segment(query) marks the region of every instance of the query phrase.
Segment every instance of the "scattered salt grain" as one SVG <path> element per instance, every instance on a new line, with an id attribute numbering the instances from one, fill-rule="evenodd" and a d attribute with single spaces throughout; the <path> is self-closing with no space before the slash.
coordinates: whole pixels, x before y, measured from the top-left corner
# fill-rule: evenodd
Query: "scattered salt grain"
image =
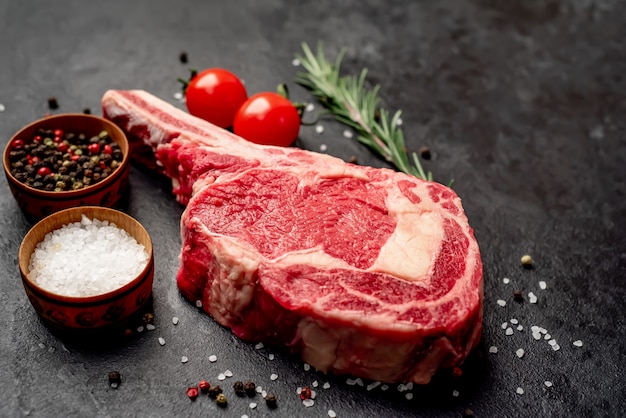
<path id="1" fill-rule="evenodd" d="M 331 418 L 336 418 L 337 416 L 336 412 L 333 410 L 328 410 L 328 416 Z"/>
<path id="2" fill-rule="evenodd" d="M 318 381 L 313 381 L 311 385 L 313 387 L 317 388 L 319 385 Z"/>
<path id="3" fill-rule="evenodd" d="M 312 407 L 314 405 L 315 401 L 312 399 L 306 399 L 302 401 L 302 402 L 305 407 Z"/>
<path id="4" fill-rule="evenodd" d="M 364 386 L 364 384 L 361 378 L 356 378 L 355 380 L 355 384 L 362 387 Z"/>
<path id="5" fill-rule="evenodd" d="M 379 381 L 374 381 L 366 386 L 366 388 L 369 392 L 370 391 L 374 389 L 379 386 L 380 386 L 381 382 Z"/>
<path id="6" fill-rule="evenodd" d="M 343 136 L 348 139 L 351 139 L 353 136 L 353 132 L 350 130 L 347 129 L 343 131 Z"/>
<path id="7" fill-rule="evenodd" d="M 508 322 L 505 322 L 501 324 L 501 328 L 504 329 L 506 329 L 508 326 Z"/>
<path id="8" fill-rule="evenodd" d="M 517 319 L 513 318 L 511 320 L 510 318 L 510 323 L 516 325 L 520 322 Z"/>
<path id="9" fill-rule="evenodd" d="M 531 327 L 531 331 L 534 333 L 539 333 L 540 329 L 541 328 L 535 325 L 532 325 Z"/>
<path id="10" fill-rule="evenodd" d="M 557 345 L 557 341 L 554 339 L 550 339 L 548 342 L 548 343 L 550 346 L 554 346 Z"/>
<path id="11" fill-rule="evenodd" d="M 156 327 L 152 324 L 147 324 L 146 327 L 147 330 L 152 331 L 156 329 Z"/>
<path id="12" fill-rule="evenodd" d="M 249 416 L 245 414 L 240 417 L 241 418 L 249 418 Z"/>
<path id="13" fill-rule="evenodd" d="M 5 105 L 4 106 L 1 102 L 0 105 L 0 112 L 4 112 L 6 110 Z"/>
<path id="14" fill-rule="evenodd" d="M 208 359 L 209 359 L 210 363 L 211 361 L 212 363 L 217 361 L 217 356 L 215 355 L 210 355 Z"/>
<path id="15" fill-rule="evenodd" d="M 516 350 L 516 354 L 518 358 L 522 358 L 524 356 L 525 352 L 522 348 L 518 348 L 520 349 Z"/>
<path id="16" fill-rule="evenodd" d="M 231 377 L 233 376 L 233 372 L 229 370 L 226 370 L 224 373 L 225 377 Z"/>
<path id="17" fill-rule="evenodd" d="M 317 395 L 316 391 L 312 390 L 311 391 L 311 399 L 315 399 Z"/>
<path id="18" fill-rule="evenodd" d="M 490 353 L 494 354 L 498 352 L 498 348 L 495 346 L 491 346 L 489 349 L 489 353 Z"/>
<path id="19" fill-rule="evenodd" d="M 381 389 L 381 391 L 387 391 L 389 388 L 389 386 L 385 384 L 384 384 L 380 387 Z"/>
<path id="20" fill-rule="evenodd" d="M 405 385 L 408 390 L 412 390 L 414 385 L 413 382 L 409 382 Z"/>
<path id="21" fill-rule="evenodd" d="M 158 341 L 161 346 L 164 346 L 165 344 L 165 339 L 161 337 L 160 338 L 159 336 Z"/>
<path id="22" fill-rule="evenodd" d="M 533 292 L 529 292 L 528 295 L 529 301 L 532 305 L 533 304 L 537 303 L 537 297 Z"/>
<path id="23" fill-rule="evenodd" d="M 508 336 L 513 335 L 514 332 L 512 328 L 511 329 L 510 327 L 506 329 L 505 334 Z"/>
<path id="24" fill-rule="evenodd" d="M 321 144 L 320 147 L 319 146 L 321 152 L 326 152 L 328 148 L 329 147 L 325 144 Z"/>
<path id="25" fill-rule="evenodd" d="M 409 392 L 409 394 L 408 392 L 405 396 L 405 398 L 408 400 L 412 400 L 414 396 L 414 394 Z"/>
<path id="26" fill-rule="evenodd" d="M 179 318 L 177 317 L 173 317 L 172 319 L 172 323 L 175 325 L 177 325 L 179 322 Z"/>
<path id="27" fill-rule="evenodd" d="M 187 363 L 188 361 L 188 357 L 184 356 L 181 357 L 181 362 L 183 363 Z"/>
<path id="28" fill-rule="evenodd" d="M 545 290 L 547 287 L 547 285 L 545 281 L 539 281 L 539 286 L 541 290 Z"/>
<path id="29" fill-rule="evenodd" d="M 305 111 L 310 112 L 311 112 L 315 109 L 315 105 L 312 103 L 308 103 L 305 107 Z"/>
<path id="30" fill-rule="evenodd" d="M 274 381 L 278 379 L 278 375 L 276 374 L 271 374 L 270 376 L 270 380 Z"/>
<path id="31" fill-rule="evenodd" d="M 542 337 L 540 333 L 538 332 L 533 332 L 532 335 L 535 340 L 540 340 Z"/>
<path id="32" fill-rule="evenodd" d="M 540 332 L 543 334 L 547 334 L 547 330 L 544 328 L 540 327 L 539 329 L 539 333 Z"/>
<path id="33" fill-rule="evenodd" d="M 197 308 L 202 308 L 203 304 L 201 300 L 196 300 L 195 304 Z"/>
<path id="34" fill-rule="evenodd" d="M 256 386 L 255 391 L 260 394 L 261 392 L 262 394 L 263 390 L 262 386 Z"/>
<path id="35" fill-rule="evenodd" d="M 296 67 L 301 65 L 301 63 L 300 59 L 296 58 L 294 58 L 291 63 L 292 63 L 292 66 L 296 66 Z"/>
<path id="36" fill-rule="evenodd" d="M 510 283 L 510 279 L 508 278 L 503 278 L 503 282 L 504 284 L 508 284 Z"/>
<path id="37" fill-rule="evenodd" d="M 354 386 L 356 383 L 356 379 L 347 378 L 346 383 L 346 384 L 350 386 Z"/>
<path id="38" fill-rule="evenodd" d="M 330 388 L 330 384 L 331 383 L 325 382 L 322 387 L 324 388 L 322 389 L 328 389 Z"/>
<path id="39" fill-rule="evenodd" d="M 308 363 L 304 363 L 303 367 L 305 371 L 309 371 L 311 367 Z"/>
<path id="40" fill-rule="evenodd" d="M 252 401 L 249 405 L 250 410 L 251 409 L 255 409 L 257 407 L 257 403 L 253 402 Z"/>
<path id="41" fill-rule="evenodd" d="M 269 361 L 270 360 L 274 360 L 275 356 L 275 355 L 270 353 L 268 356 Z"/>
<path id="42" fill-rule="evenodd" d="M 497 299 L 497 304 L 502 307 L 506 306 L 506 301 L 501 299 L 499 299 L 498 301 Z"/>
<path id="43" fill-rule="evenodd" d="M 322 134 L 324 131 L 324 126 L 319 124 L 315 126 L 315 132 L 318 134 Z"/>
<path id="44" fill-rule="evenodd" d="M 266 398 L 267 396 L 267 392 L 264 390 L 263 389 L 260 393 L 263 398 Z"/>
<path id="45" fill-rule="evenodd" d="M 255 345 L 255 349 L 259 350 L 263 348 L 264 348 L 264 344 L 260 342 Z"/>
<path id="46" fill-rule="evenodd" d="M 551 339 L 551 335 L 549 334 L 545 334 L 544 337 L 545 340 L 549 340 Z"/>
<path id="47" fill-rule="evenodd" d="M 519 386 L 516 390 L 516 393 L 520 395 L 523 395 L 524 393 L 524 389 L 520 387 Z"/>
<path id="48" fill-rule="evenodd" d="M 573 345 L 577 347 L 582 347 L 583 345 L 583 344 L 582 340 L 577 340 L 573 342 Z"/>
<path id="49" fill-rule="evenodd" d="M 556 344 L 552 346 L 552 348 L 554 351 L 558 351 L 560 348 L 561 347 L 557 344 Z"/>
<path id="50" fill-rule="evenodd" d="M 217 379 L 221 381 L 222 381 L 226 379 L 226 377 L 223 373 L 219 373 Z"/>
<path id="51" fill-rule="evenodd" d="M 44 289 L 54 293 L 69 296 L 91 296 L 103 294 L 124 286 L 140 274 L 148 262 L 149 258 L 144 246 L 139 243 L 123 229 L 119 228 L 113 223 L 89 218 L 83 214 L 80 222 L 74 222 L 63 226 L 45 235 L 44 239 L 37 244 L 29 262 L 29 278 Z"/>
<path id="52" fill-rule="evenodd" d="M 553 385 L 554 384 L 550 381 L 545 381 L 544 384 L 546 387 L 552 387 Z"/>
<path id="53" fill-rule="evenodd" d="M 524 328 L 522 325 L 518 325 L 517 328 L 518 331 L 521 332 L 525 329 Z"/>
<path id="54" fill-rule="evenodd" d="M 144 327 L 142 326 L 138 326 L 140 327 L 137 327 L 136 331 L 139 333 L 143 332 L 144 331 Z"/>
<path id="55" fill-rule="evenodd" d="M 454 397 L 458 397 L 460 395 L 459 391 L 455 390 L 453 390 L 452 395 Z"/>

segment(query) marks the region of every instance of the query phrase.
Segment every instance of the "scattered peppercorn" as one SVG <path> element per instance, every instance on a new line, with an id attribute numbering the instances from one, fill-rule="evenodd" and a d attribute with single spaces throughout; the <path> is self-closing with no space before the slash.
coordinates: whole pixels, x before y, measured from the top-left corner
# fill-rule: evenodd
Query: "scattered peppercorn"
<path id="1" fill-rule="evenodd" d="M 53 110 L 59 108 L 59 105 L 57 100 L 56 97 L 49 97 L 48 100 L 48 105 L 49 109 Z"/>
<path id="2" fill-rule="evenodd" d="M 255 383 L 251 381 L 248 381 L 244 383 L 244 390 L 247 395 L 251 397 L 255 396 L 256 394 L 256 387 Z"/>
<path id="3" fill-rule="evenodd" d="M 210 383 L 209 382 L 205 380 L 201 380 L 198 385 L 198 386 L 202 393 L 207 393 L 211 387 Z"/>
<path id="4" fill-rule="evenodd" d="M 220 394 L 223 392 L 221 387 L 218 385 L 214 386 L 211 386 L 208 390 L 207 392 L 209 397 L 214 399 Z"/>
<path id="5" fill-rule="evenodd" d="M 121 384 L 121 376 L 119 372 L 117 371 L 110 371 L 108 375 L 108 379 L 110 387 L 115 389 L 116 388 Z"/>
<path id="6" fill-rule="evenodd" d="M 424 160 L 430 160 L 431 158 L 431 152 L 428 146 L 422 146 L 419 150 L 419 152 L 421 156 Z"/>
<path id="7" fill-rule="evenodd" d="M 463 413 L 463 417 L 466 418 L 470 418 L 474 417 L 474 413 L 472 409 L 466 408 Z"/>
<path id="8" fill-rule="evenodd" d="M 518 302 L 523 302 L 523 294 L 521 290 L 516 290 L 513 292 L 514 300 Z"/>
<path id="9" fill-rule="evenodd" d="M 532 259 L 530 255 L 526 254 L 521 257 L 521 264 L 526 268 L 531 268 L 532 266 Z"/>
<path id="10" fill-rule="evenodd" d="M 154 314 L 148 312 L 143 315 L 143 320 L 144 324 L 153 324 L 154 322 Z"/>
<path id="11" fill-rule="evenodd" d="M 238 396 L 242 396 L 245 395 L 246 392 L 245 391 L 243 382 L 239 381 L 237 381 L 233 384 L 233 388 L 235 392 Z"/>
<path id="12" fill-rule="evenodd" d="M 312 391 L 311 391 L 310 387 L 306 386 L 302 388 L 299 395 L 302 400 L 310 399 L 312 395 Z"/>
<path id="13" fill-rule="evenodd" d="M 462 377 L 463 373 L 462 369 L 459 367 L 454 367 L 451 372 L 453 377 L 458 378 Z"/>
<path id="14" fill-rule="evenodd" d="M 188 57 L 187 53 L 183 51 L 183 52 L 180 53 L 179 58 L 179 59 L 181 63 L 186 64 L 188 61 Z"/>
<path id="15" fill-rule="evenodd" d="M 91 109 L 89 108 L 85 108 L 83 111 L 84 114 L 91 114 Z"/>
<path id="16" fill-rule="evenodd" d="M 227 400 L 226 396 L 222 393 L 221 393 L 217 395 L 216 400 L 217 405 L 221 407 L 225 407 L 227 404 Z"/>
<path id="17" fill-rule="evenodd" d="M 186 392 L 187 396 L 193 401 L 194 400 L 198 397 L 198 387 L 189 387 Z"/>
<path id="18" fill-rule="evenodd" d="M 266 404 L 269 408 L 275 408 L 277 405 L 277 399 L 276 395 L 272 393 L 268 393 L 265 398 Z"/>

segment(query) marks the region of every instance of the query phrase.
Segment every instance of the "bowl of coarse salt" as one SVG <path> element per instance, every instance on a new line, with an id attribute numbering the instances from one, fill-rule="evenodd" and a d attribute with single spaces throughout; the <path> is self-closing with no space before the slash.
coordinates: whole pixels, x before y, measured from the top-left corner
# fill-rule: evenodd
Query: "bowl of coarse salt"
<path id="1" fill-rule="evenodd" d="M 24 288 L 30 302 L 46 324 L 55 330 L 76 332 L 113 330 L 123 327 L 145 310 L 151 299 L 154 270 L 153 250 L 149 234 L 137 220 L 118 210 L 102 207 L 84 206 L 59 211 L 41 220 L 26 234 L 19 249 L 18 262 Z"/>

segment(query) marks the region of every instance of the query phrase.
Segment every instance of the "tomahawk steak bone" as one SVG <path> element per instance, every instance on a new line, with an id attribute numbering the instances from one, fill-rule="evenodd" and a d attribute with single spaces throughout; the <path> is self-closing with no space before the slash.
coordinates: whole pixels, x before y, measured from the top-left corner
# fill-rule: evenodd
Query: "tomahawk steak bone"
<path id="1" fill-rule="evenodd" d="M 457 195 L 450 188 L 390 170 L 352 165 L 331 156 L 296 149 L 255 145 L 197 118 L 144 91 L 107 91 L 102 100 L 104 115 L 120 126 L 134 142 L 150 146 L 161 170 L 172 179 L 174 195 L 186 207 L 181 219 L 182 251 L 177 283 L 182 294 L 192 302 L 201 301 L 204 310 L 242 339 L 287 345 L 318 370 L 390 382 L 427 383 L 438 369 L 459 365 L 477 344 L 481 333 L 483 289 L 482 266 L 478 246 Z"/>

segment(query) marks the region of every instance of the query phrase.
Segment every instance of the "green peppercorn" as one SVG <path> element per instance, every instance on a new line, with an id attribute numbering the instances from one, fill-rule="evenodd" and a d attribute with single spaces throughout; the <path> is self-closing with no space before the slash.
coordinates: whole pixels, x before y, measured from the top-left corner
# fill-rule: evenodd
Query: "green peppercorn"
<path id="1" fill-rule="evenodd" d="M 60 189 L 61 190 L 65 189 L 66 185 L 65 182 L 61 181 L 57 181 L 56 184 L 56 189 Z"/>
<path id="2" fill-rule="evenodd" d="M 227 405 L 227 400 L 226 396 L 222 393 L 219 393 L 216 398 L 216 402 L 219 406 L 224 407 Z"/>
<path id="3" fill-rule="evenodd" d="M 107 138 L 109 135 L 109 133 L 105 130 L 104 130 L 100 132 L 98 136 L 101 139 Z"/>
<path id="4" fill-rule="evenodd" d="M 220 394 L 222 394 L 222 388 L 218 385 L 214 385 L 216 386 L 211 386 L 208 390 L 208 396 L 214 399 Z"/>

